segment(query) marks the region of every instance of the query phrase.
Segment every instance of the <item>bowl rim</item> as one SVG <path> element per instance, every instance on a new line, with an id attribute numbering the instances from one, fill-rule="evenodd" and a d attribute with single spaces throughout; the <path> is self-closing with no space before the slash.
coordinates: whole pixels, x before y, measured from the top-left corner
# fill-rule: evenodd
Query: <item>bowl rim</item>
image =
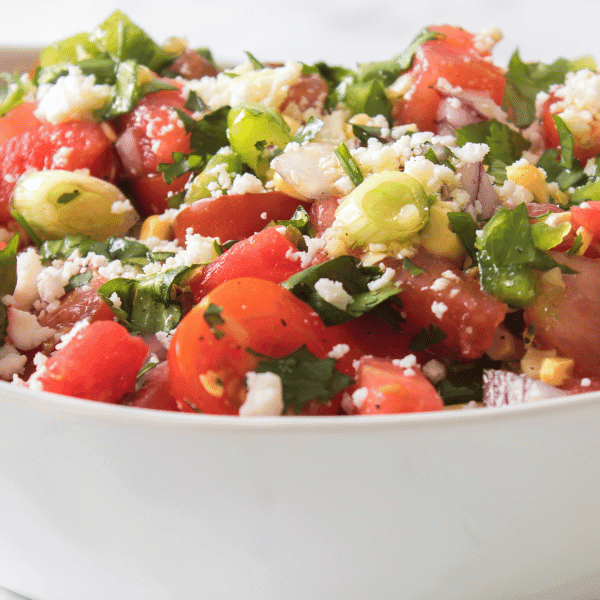
<path id="1" fill-rule="evenodd" d="M 600 391 L 581 393 L 516 405 L 505 405 L 498 407 L 461 408 L 429 412 L 373 415 L 285 416 L 242 417 L 235 415 L 213 415 L 140 408 L 88 400 L 42 391 L 33 390 L 0 380 L 0 402 L 18 403 L 22 407 L 70 417 L 116 422 L 133 426 L 205 429 L 212 431 L 264 431 L 279 432 L 288 431 L 315 432 L 328 431 L 379 430 L 420 427 L 443 428 L 464 425 L 476 426 L 491 421 L 507 421 L 557 413 L 574 412 L 591 408 L 596 403 L 600 408 Z"/>

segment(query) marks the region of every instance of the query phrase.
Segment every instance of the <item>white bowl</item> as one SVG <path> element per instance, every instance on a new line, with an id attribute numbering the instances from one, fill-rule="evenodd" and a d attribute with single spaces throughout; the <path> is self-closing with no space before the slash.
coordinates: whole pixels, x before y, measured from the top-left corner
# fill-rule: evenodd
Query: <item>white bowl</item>
<path id="1" fill-rule="evenodd" d="M 101 404 L 26 390 L 0 382 L 0 586 L 37 600 L 345 600 L 488 600 L 499 599 L 580 600 L 600 597 L 600 393 L 517 407 L 394 416 L 246 419 L 160 412 Z M 0 70 L 27 69 L 36 50 L 0 49 Z"/>
<path id="2" fill-rule="evenodd" d="M 433 599 L 438 600 L 527 599 L 560 600 L 598 598 L 600 582 L 600 393 L 514 407 L 375 417 L 238 418 L 171 413 L 109 405 L 29 391 L 0 382 L 0 586 L 38 600 L 266 600 Z"/>

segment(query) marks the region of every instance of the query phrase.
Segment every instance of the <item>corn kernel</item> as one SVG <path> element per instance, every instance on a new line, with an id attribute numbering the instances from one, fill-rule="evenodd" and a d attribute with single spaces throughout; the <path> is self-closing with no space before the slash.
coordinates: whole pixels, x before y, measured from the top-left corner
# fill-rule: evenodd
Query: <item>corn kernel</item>
<path id="1" fill-rule="evenodd" d="M 522 358 L 520 362 L 521 369 L 524 374 L 535 379 L 539 379 L 542 364 L 545 359 L 556 357 L 556 350 L 553 349 L 549 350 L 541 350 L 530 346 Z"/>
<path id="2" fill-rule="evenodd" d="M 162 240 L 169 240 L 173 239 L 173 232 L 171 223 L 166 220 L 161 220 L 158 215 L 151 215 L 145 219 L 142 225 L 139 237 L 140 240 L 145 240 L 151 237 L 155 237 Z"/>
<path id="3" fill-rule="evenodd" d="M 573 358 L 551 357 L 543 360 L 540 369 L 539 377 L 542 382 L 555 386 L 560 386 L 566 379 L 570 378 L 574 364 Z"/>
<path id="4" fill-rule="evenodd" d="M 521 165 L 513 165 L 506 168 L 508 179 L 516 184 L 526 188 L 533 194 L 536 202 L 541 203 L 547 203 L 549 198 L 549 189 L 543 172 L 538 168 L 530 164 L 523 164 Z"/>

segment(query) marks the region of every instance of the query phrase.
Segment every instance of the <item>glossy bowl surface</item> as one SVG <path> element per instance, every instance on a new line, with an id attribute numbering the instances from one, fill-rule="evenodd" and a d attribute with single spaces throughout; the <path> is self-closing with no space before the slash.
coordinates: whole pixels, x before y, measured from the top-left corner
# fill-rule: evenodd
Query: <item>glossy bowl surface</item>
<path id="1" fill-rule="evenodd" d="M 596 598 L 600 587 L 600 399 L 599 393 L 516 407 L 363 418 L 336 417 L 248 419 L 158 412 L 90 402 L 26 390 L 0 383 L 0 586 L 39 600 L 198 600 L 262 600 L 266 598 L 344 600 L 351 598 L 449 600 L 513 599 L 576 600 Z"/>

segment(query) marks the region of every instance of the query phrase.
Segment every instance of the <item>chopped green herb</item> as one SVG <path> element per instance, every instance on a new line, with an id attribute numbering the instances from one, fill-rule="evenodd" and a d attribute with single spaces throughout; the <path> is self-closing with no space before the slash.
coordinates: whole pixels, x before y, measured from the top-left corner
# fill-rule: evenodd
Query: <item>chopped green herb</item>
<path id="1" fill-rule="evenodd" d="M 427 271 L 419 267 L 415 264 L 405 257 L 402 266 L 405 270 L 409 271 L 412 276 L 417 276 Z"/>
<path id="2" fill-rule="evenodd" d="M 409 346 L 409 348 L 412 352 L 416 352 L 424 350 L 446 339 L 447 335 L 440 327 L 432 323 L 429 326 L 428 330 L 423 327 L 413 337 Z"/>
<path id="3" fill-rule="evenodd" d="M 477 259 L 476 254 L 475 244 L 476 238 L 476 232 L 478 228 L 477 224 L 473 218 L 469 213 L 459 212 L 448 212 L 448 218 L 453 231 L 458 236 L 470 257 L 475 263 Z"/>
<path id="4" fill-rule="evenodd" d="M 221 330 L 217 327 L 224 324 L 225 320 L 221 317 L 222 307 L 216 305 L 211 302 L 204 312 L 203 317 L 205 321 L 209 326 L 211 332 L 212 332 L 216 339 L 222 339 L 226 334 Z"/>
<path id="5" fill-rule="evenodd" d="M 571 255 L 576 255 L 579 251 L 581 248 L 583 244 L 583 239 L 581 234 L 577 234 L 575 238 L 571 247 L 566 252 L 566 254 Z"/>
<path id="6" fill-rule="evenodd" d="M 356 258 L 344 255 L 310 267 L 292 276 L 281 285 L 313 308 L 328 326 L 345 322 L 377 308 L 384 309 L 389 307 L 381 306 L 385 301 L 398 295 L 399 289 L 391 283 L 376 290 L 370 290 L 367 284 L 380 278 L 382 274 L 380 267 L 363 267 Z M 325 301 L 315 289 L 314 284 L 322 278 L 341 282 L 345 291 L 352 296 L 353 300 L 344 311 Z"/>
<path id="7" fill-rule="evenodd" d="M 324 125 L 324 121 L 313 116 L 311 116 L 305 125 L 299 128 L 299 129 L 291 140 L 300 144 L 311 141 L 317 135 Z"/>
<path id="8" fill-rule="evenodd" d="M 350 178 L 353 184 L 356 186 L 360 185 L 364 179 L 361 171 L 358 165 L 350 153 L 347 147 L 344 143 L 340 143 L 335 149 L 334 152 L 344 170 Z"/>
<path id="9" fill-rule="evenodd" d="M 188 97 L 184 106 L 185 108 L 194 112 L 202 112 L 207 110 L 207 106 L 201 98 L 197 96 L 197 94 L 192 90 L 188 93 Z"/>
<path id="10" fill-rule="evenodd" d="M 176 289 L 185 277 L 195 269 L 197 264 L 190 267 L 181 266 L 137 279 L 117 278 L 109 280 L 99 288 L 98 292 L 108 304 L 115 315 L 132 331 L 144 333 L 170 332 L 177 326 L 182 317 L 182 310 L 181 303 L 173 297 L 176 293 Z M 115 305 L 110 299 L 113 294 L 117 294 L 120 302 L 119 306 Z"/>
<path id="11" fill-rule="evenodd" d="M 64 288 L 65 292 L 66 293 L 72 290 L 83 286 L 87 284 L 91 280 L 93 275 L 92 271 L 85 271 L 85 272 L 72 276 L 69 280 L 67 284 Z"/>
<path id="12" fill-rule="evenodd" d="M 500 160 L 506 165 L 512 164 L 521 158 L 523 151 L 530 149 L 531 143 L 519 133 L 511 129 L 508 125 L 501 123 L 495 119 L 463 126 L 456 130 L 457 145 L 462 146 L 469 142 L 476 143 L 486 143 L 490 149 L 484 158 L 483 163 L 490 166 L 494 160 Z"/>
<path id="13" fill-rule="evenodd" d="M 322 404 L 326 404 L 338 393 L 353 383 L 353 379 L 339 372 L 335 367 L 336 360 L 332 358 L 320 359 L 315 356 L 304 345 L 295 351 L 281 358 L 266 357 L 251 351 L 252 354 L 261 358 L 254 370 L 260 373 L 271 372 L 281 377 L 283 390 L 284 413 L 292 411 L 296 414 L 300 414 L 305 405 L 312 400 L 316 400 Z"/>

